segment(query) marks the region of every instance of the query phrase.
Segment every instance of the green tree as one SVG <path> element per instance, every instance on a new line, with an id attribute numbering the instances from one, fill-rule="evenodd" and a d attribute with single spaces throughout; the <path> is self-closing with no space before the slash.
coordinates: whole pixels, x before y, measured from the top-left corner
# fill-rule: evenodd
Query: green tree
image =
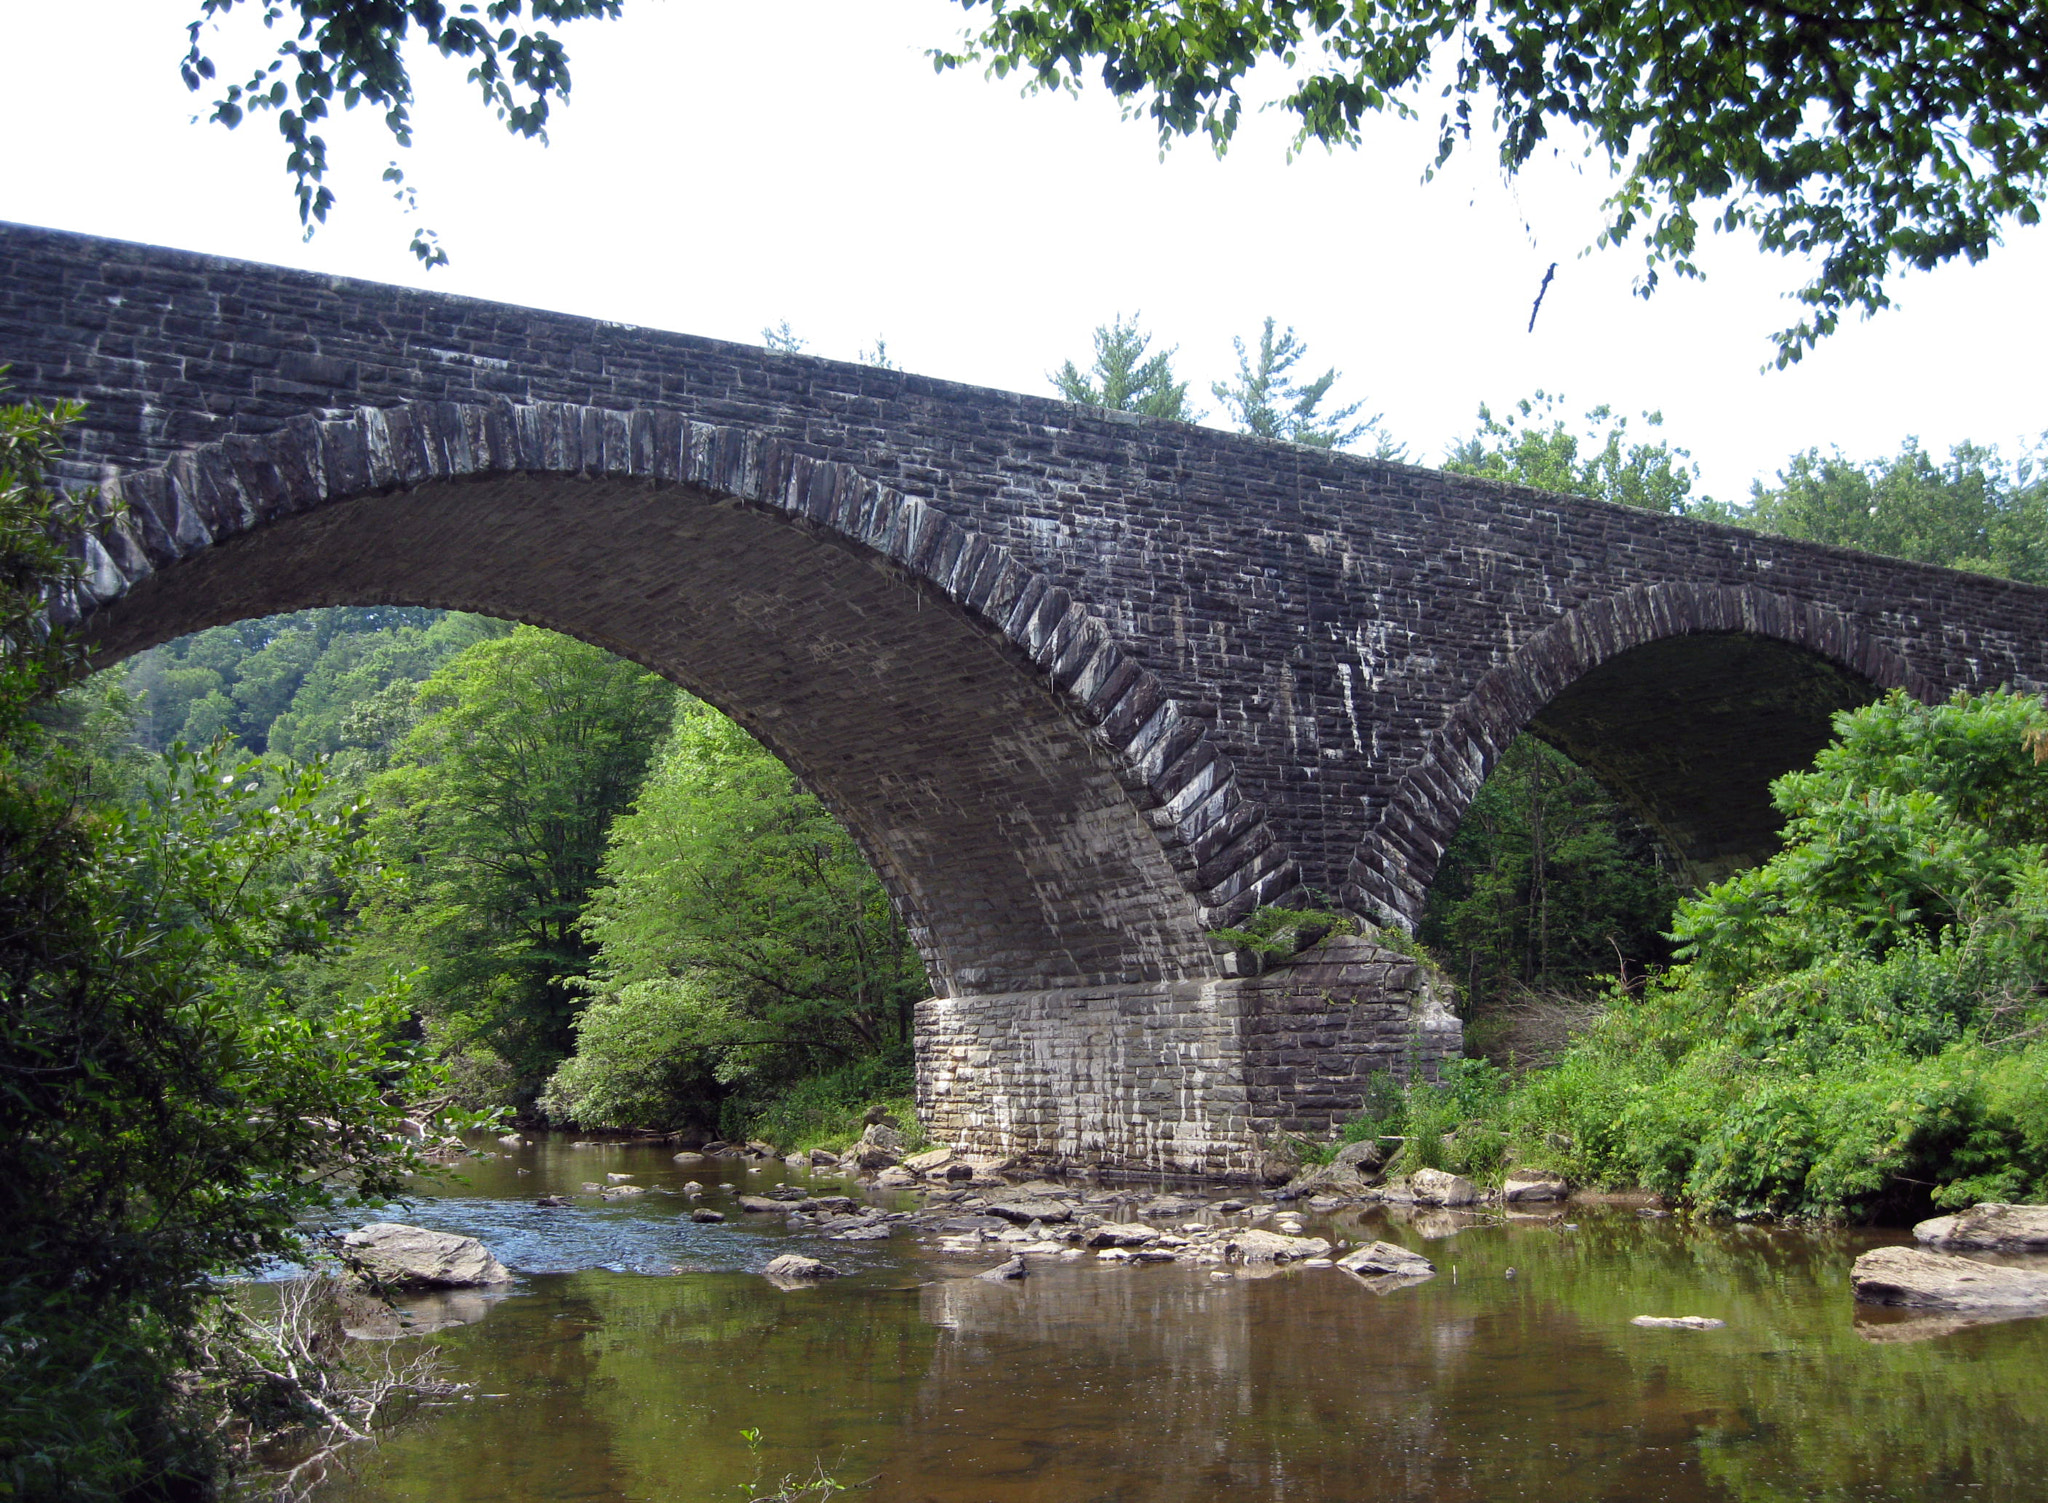
<path id="1" fill-rule="evenodd" d="M 1171 362 L 1176 349 L 1149 355 L 1152 336 L 1140 329 L 1135 316 L 1127 323 L 1120 314 L 1109 325 L 1098 325 L 1093 334 L 1094 356 L 1089 370 L 1084 373 L 1070 359 L 1048 378 L 1067 402 L 1179 421 L 1195 421 L 1199 416 L 1187 403 L 1187 382 L 1175 380 Z"/>
<path id="2" fill-rule="evenodd" d="M 1895 557 L 2048 584 L 2048 477 L 2027 460 L 2011 466 L 1993 449 L 1961 443 L 1941 462 L 1910 440 L 1896 457 L 1862 465 L 1811 450 L 1794 457 L 1774 486 L 1755 485 L 1745 523 L 1781 535 L 1858 548 Z"/>
<path id="3" fill-rule="evenodd" d="M 1348 448 L 1372 434 L 1377 458 L 1399 458 L 1402 450 L 1380 427 L 1380 414 L 1361 421 L 1355 419 L 1363 403 L 1355 402 L 1329 412 L 1318 410 L 1340 376 L 1334 367 L 1305 384 L 1297 383 L 1294 372 L 1307 350 L 1291 328 L 1276 335 L 1274 318 L 1264 319 L 1256 356 L 1249 354 L 1242 339 L 1233 339 L 1239 370 L 1233 381 L 1212 383 L 1212 391 L 1240 431 L 1261 437 L 1332 449 Z"/>
<path id="4" fill-rule="evenodd" d="M 599 950 L 588 985 L 594 999 L 579 1029 L 579 1051 L 549 1088 L 550 1111 L 588 1125 L 663 1125 L 692 1116 L 716 1118 L 720 1099 L 742 1089 L 758 1096 L 803 1074 L 860 1057 L 909 1051 L 913 1002 L 928 993 L 924 974 L 882 886 L 842 827 L 794 775 L 731 720 L 687 698 L 678 704 L 673 732 L 633 808 L 613 827 L 602 887 L 594 893 L 582 926 Z"/>
<path id="5" fill-rule="evenodd" d="M 307 873 L 350 869 L 374 858 L 346 814 L 323 810 L 318 773 L 304 771 L 275 788 L 223 747 L 168 756 L 129 806 L 95 797 L 95 721 L 119 711 L 109 692 L 60 697 L 84 671 L 84 656 L 47 627 L 46 604 L 77 570 L 64 539 L 90 518 L 90 498 L 64 495 L 41 482 L 74 409 L 0 408 L 0 1223 L 0 1497 L 201 1497 L 216 1465 L 208 1437 L 230 1417 L 206 1411 L 177 1373 L 194 1356 L 193 1327 L 220 1297 L 210 1277 L 301 1252 L 303 1218 L 395 1192 L 419 1160 L 402 1120 L 406 1098 L 430 1087 L 419 1057 L 395 1039 L 404 1015 L 402 991 L 387 985 L 313 1023 L 274 1006 L 274 979 L 283 967 L 334 953 L 335 889 Z"/>
<path id="6" fill-rule="evenodd" d="M 1692 499 L 1691 490 L 1699 472 L 1688 451 L 1661 441 L 1655 444 L 1629 442 L 1628 421 L 1603 404 L 1587 412 L 1585 432 L 1574 431 L 1561 414 L 1563 399 L 1539 390 L 1500 417 L 1484 404 L 1479 410 L 1479 431 L 1453 447 L 1442 465 L 1449 472 L 1477 475 L 1559 493 L 1579 495 L 1660 513 L 1698 515 L 1715 520 L 1738 520 L 1731 509 L 1709 498 Z M 1647 427 L 1662 427 L 1662 413 L 1643 413 Z"/>
<path id="7" fill-rule="evenodd" d="M 420 997 L 441 1041 L 489 1068 L 502 1065 L 515 1096 L 526 1100 L 569 1051 L 582 995 L 577 988 L 594 951 L 577 922 L 599 873 L 612 820 L 630 804 L 668 721 L 673 690 L 658 677 L 600 649 L 535 627 L 476 643 L 447 662 L 416 691 L 421 717 L 400 743 L 391 767 L 371 783 L 377 825 L 400 870 L 369 898 L 376 950 L 424 967 Z"/>
<path id="8" fill-rule="evenodd" d="M 1435 166 L 1491 123 L 1503 168 L 1512 175 L 1561 136 L 1610 162 L 1618 177 L 1601 243 L 1642 243 L 1648 294 L 1663 267 L 1693 277 L 1699 228 L 1751 231 L 1765 250 L 1815 258 L 1799 322 L 1775 336 L 1781 367 L 1833 331 L 1846 311 L 1887 306 L 1886 280 L 1899 270 L 1986 257 L 2007 226 L 2037 224 L 2048 179 L 2048 75 L 2036 43 L 2046 20 L 2038 0 L 1790 7 L 1715 0 L 1679 11 L 1639 6 L 1572 8 L 1528 0 L 1494 0 L 1482 7 L 1442 0 L 1352 6 L 1328 0 L 1224 0 L 1195 7 L 1166 0 L 960 0 L 988 17 L 967 48 L 932 54 L 941 69 L 973 60 L 1047 88 L 1075 87 L 1092 65 L 1117 99 L 1153 118 L 1163 142 L 1202 131 L 1220 152 L 1236 134 L 1248 75 L 1268 66 L 1287 78 L 1279 106 L 1300 121 L 1299 141 L 1356 145 L 1368 114 L 1413 115 L 1434 84 L 1442 93 Z"/>
<path id="9" fill-rule="evenodd" d="M 553 100 L 569 96 L 568 56 L 559 39 L 539 24 L 620 15 L 624 0 L 489 0 L 451 5 L 447 0 L 263 0 L 262 24 L 285 33 L 269 63 L 256 67 L 246 82 L 220 85 L 209 119 L 232 130 L 252 113 L 272 113 L 287 146 L 286 169 L 294 181 L 300 219 L 309 233 L 327 217 L 336 197 L 325 181 L 329 145 L 317 129 L 338 98 L 345 110 L 367 103 L 380 111 L 395 146 L 411 145 L 413 88 L 403 49 L 414 36 L 444 56 L 469 62 L 468 80 L 513 135 L 544 140 Z M 180 72 L 190 91 L 214 90 L 217 71 L 209 32 L 243 4 L 243 0 L 201 0 Z M 412 252 L 428 266 L 446 263 L 434 232 L 421 228 L 412 236 Z M 383 175 L 401 201 L 414 204 L 402 170 L 394 160 Z"/>
<path id="10" fill-rule="evenodd" d="M 1418 936 L 1442 961 L 1465 994 L 1470 1049 L 1487 1054 L 1514 1045 L 1502 1018 L 1514 1000 L 1531 992 L 1584 993 L 1617 972 L 1638 976 L 1669 961 L 1669 945 L 1663 934 L 1678 893 L 1651 834 L 1575 763 L 1530 735 L 1513 741 L 1475 797 L 1438 868 Z"/>

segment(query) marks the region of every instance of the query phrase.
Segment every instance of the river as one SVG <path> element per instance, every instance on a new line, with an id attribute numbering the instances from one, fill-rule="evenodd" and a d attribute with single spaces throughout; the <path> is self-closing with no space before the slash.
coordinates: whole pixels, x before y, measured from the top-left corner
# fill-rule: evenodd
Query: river
<path id="1" fill-rule="evenodd" d="M 1404 1243 L 1437 1262 L 1438 1278 L 1380 1295 L 1342 1270 L 1290 1268 L 1222 1281 L 1200 1267 L 1044 1260 L 1018 1283 L 971 1278 L 998 1257 L 948 1255 L 904 1230 L 885 1242 L 833 1243 L 733 1209 L 733 1195 L 810 1177 L 725 1159 L 678 1165 L 653 1145 L 576 1146 L 548 1136 L 433 1185 L 388 1218 L 478 1236 L 522 1277 L 511 1293 L 465 1303 L 475 1320 L 432 1335 L 472 1394 L 408 1423 L 323 1490 L 328 1503 L 657 1503 L 755 1498 L 819 1468 L 887 1503 L 1201 1503 L 1205 1500 L 1570 1500 L 2038 1500 L 2048 1496 L 2048 1319 L 1953 1328 L 1852 1307 L 1847 1272 L 1858 1251 L 1902 1235 L 1697 1226 L 1575 1204 L 1554 1220 L 1398 1216 L 1382 1208 L 1309 1217 L 1314 1235 Z M 849 1276 L 792 1292 L 773 1287 L 758 1270 L 782 1251 L 821 1257 Z M 630 1174 L 649 1194 L 541 1209 L 537 1195 L 575 1193 L 609 1172 Z M 1637 1328 L 1635 1315 L 1712 1315 L 1728 1324 L 1709 1332 Z M 691 1223 L 687 1179 L 730 1221 Z"/>

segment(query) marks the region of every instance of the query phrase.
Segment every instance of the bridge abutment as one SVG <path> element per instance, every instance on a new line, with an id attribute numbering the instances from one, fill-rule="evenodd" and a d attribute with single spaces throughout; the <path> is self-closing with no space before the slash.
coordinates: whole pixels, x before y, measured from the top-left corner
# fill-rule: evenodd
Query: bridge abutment
<path id="1" fill-rule="evenodd" d="M 1256 1179 L 1269 1147 L 1286 1132 L 1320 1136 L 1359 1110 L 1373 1073 L 1433 1075 L 1439 1061 L 1462 1052 L 1462 1026 L 1444 1004 L 1441 986 L 1412 958 L 1363 938 L 1340 938 L 1259 977 L 1180 981 L 935 998 L 918 1005 L 917 1064 L 920 1113 L 933 1136 L 975 1155 L 1022 1156 L 1050 1167 L 1154 1172 Z"/>

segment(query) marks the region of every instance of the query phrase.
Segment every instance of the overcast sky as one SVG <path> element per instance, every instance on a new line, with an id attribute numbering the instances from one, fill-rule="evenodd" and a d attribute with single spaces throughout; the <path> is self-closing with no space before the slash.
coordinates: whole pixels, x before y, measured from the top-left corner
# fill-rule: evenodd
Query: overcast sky
<path id="1" fill-rule="evenodd" d="M 936 77 L 923 52 L 957 38 L 966 14 L 946 0 L 629 0 L 626 19 L 567 27 L 576 91 L 543 145 L 513 140 L 475 104 L 458 67 L 428 55 L 417 62 L 417 145 L 401 156 L 453 264 L 428 274 L 405 251 L 411 228 L 376 178 L 395 153 L 372 118 L 332 127 L 339 206 L 330 225 L 301 244 L 274 123 L 257 118 L 233 133 L 203 123 L 176 70 L 198 0 L 0 0 L 0 217 L 744 341 L 785 318 L 815 353 L 849 359 L 880 335 L 899 364 L 935 376 L 1035 393 L 1099 322 L 1138 311 L 1201 395 L 1232 366 L 1230 340 L 1272 315 L 1295 329 L 1422 463 L 1435 463 L 1485 401 L 1501 406 L 1540 387 L 1567 395 L 1574 408 L 1662 409 L 1666 434 L 1695 452 L 1706 492 L 1733 500 L 1808 445 L 1873 458 L 1914 434 L 1938 450 L 1966 438 L 2022 452 L 2048 428 L 2048 234 L 2018 231 L 1987 263 L 1898 279 L 1893 310 L 1844 330 L 1793 371 L 1762 373 L 1799 269 L 1734 237 L 1706 246 L 1704 284 L 1670 281 L 1647 303 L 1631 295 L 1641 256 L 1630 249 L 1581 254 L 1597 234 L 1605 169 L 1560 156 L 1509 184 L 1478 154 L 1422 185 L 1434 131 L 1386 121 L 1362 150 L 1285 160 L 1285 125 L 1262 116 L 1221 162 L 1197 142 L 1161 154 L 1148 124 L 1123 120 L 1105 95 L 1026 97 L 973 72 Z M 245 65 L 268 50 L 253 13 L 229 24 L 216 55 Z M 1545 266 L 1559 265 L 1533 335 L 1525 327 Z"/>

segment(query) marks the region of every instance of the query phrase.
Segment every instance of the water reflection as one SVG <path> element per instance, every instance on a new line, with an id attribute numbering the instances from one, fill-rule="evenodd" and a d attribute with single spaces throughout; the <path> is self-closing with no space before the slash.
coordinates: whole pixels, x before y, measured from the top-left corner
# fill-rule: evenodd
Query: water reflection
<path id="1" fill-rule="evenodd" d="M 855 1246 L 791 1234 L 738 1214 L 724 1226 L 689 1223 L 682 1181 L 703 1180 L 709 1205 L 781 1180 L 728 1163 L 674 1166 L 653 1149 L 570 1149 L 557 1142 L 476 1168 L 462 1192 L 413 1209 L 408 1219 L 480 1235 L 528 1281 L 477 1323 L 433 1337 L 482 1393 L 383 1445 L 333 1497 L 352 1500 L 735 1499 L 756 1469 L 739 1431 L 758 1427 L 770 1476 L 805 1472 L 822 1456 L 843 1479 L 875 1478 L 868 1495 L 908 1503 L 1166 1503 L 1170 1500 L 1823 1499 L 2039 1498 L 2048 1470 L 2048 1321 L 1951 1328 L 1928 1340 L 1885 1339 L 1902 1321 L 1857 1319 L 1849 1302 L 1846 1269 L 1870 1238 L 1821 1239 L 1742 1228 L 1704 1234 L 1622 1213 L 1451 1226 L 1354 1213 L 1312 1222 L 1318 1234 L 1404 1243 L 1435 1260 L 1439 1277 L 1378 1296 L 1338 1269 L 1216 1281 L 1203 1268 L 1048 1262 L 1019 1284 L 969 1278 L 994 1258 L 944 1258 L 906 1238 Z M 852 1276 L 816 1288 L 780 1293 L 755 1272 L 783 1250 L 825 1258 Z M 649 1194 L 543 1212 L 531 1198 L 604 1176 L 630 1171 Z M 1724 1318 L 1720 1331 L 1641 1330 L 1628 1321 L 1640 1313 Z"/>

